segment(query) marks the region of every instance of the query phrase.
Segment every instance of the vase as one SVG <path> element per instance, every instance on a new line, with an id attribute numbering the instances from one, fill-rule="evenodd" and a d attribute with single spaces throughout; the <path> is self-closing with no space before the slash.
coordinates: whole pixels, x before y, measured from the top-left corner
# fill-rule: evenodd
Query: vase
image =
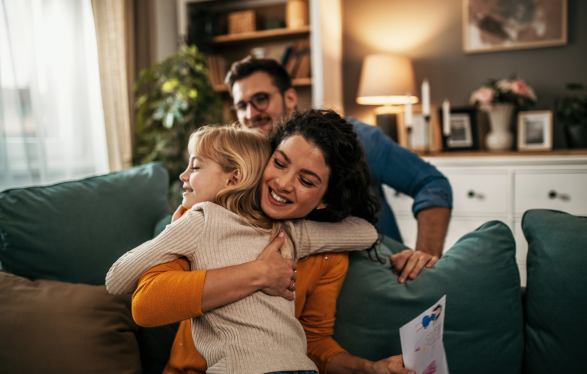
<path id="1" fill-rule="evenodd" d="M 489 151 L 504 151 L 511 150 L 512 148 L 514 137 L 510 130 L 510 125 L 512 116 L 514 109 L 514 104 L 505 104 L 495 104 L 488 110 L 490 130 L 486 138 L 486 146 Z"/>
<path id="2" fill-rule="evenodd" d="M 287 28 L 299 28 L 308 25 L 309 18 L 308 17 L 308 2 L 305 0 L 289 0 L 286 5 L 286 24 Z"/>

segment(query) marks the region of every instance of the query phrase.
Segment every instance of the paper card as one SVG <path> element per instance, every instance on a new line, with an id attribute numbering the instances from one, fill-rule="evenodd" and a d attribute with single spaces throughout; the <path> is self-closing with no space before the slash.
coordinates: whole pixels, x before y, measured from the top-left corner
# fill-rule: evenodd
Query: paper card
<path id="1" fill-rule="evenodd" d="M 446 294 L 434 305 L 412 321 L 400 328 L 400 335 L 404 364 L 407 369 L 413 370 L 418 374 L 448 374 L 448 369 L 443 341 L 444 321 L 445 312 Z"/>

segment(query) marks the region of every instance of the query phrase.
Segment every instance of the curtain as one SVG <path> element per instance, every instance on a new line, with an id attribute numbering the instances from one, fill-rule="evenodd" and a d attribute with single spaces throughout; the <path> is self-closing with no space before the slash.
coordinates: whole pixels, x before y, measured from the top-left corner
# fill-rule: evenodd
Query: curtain
<path id="1" fill-rule="evenodd" d="M 0 0 L 0 190 L 17 187 L 52 183 L 109 172 L 108 157 L 102 107 L 95 28 L 90 0 Z"/>
<path id="2" fill-rule="evenodd" d="M 92 0 L 92 4 L 96 33 L 104 115 L 110 170 L 117 171 L 130 167 L 132 163 L 131 123 L 130 118 L 132 99 L 133 101 L 132 89 L 129 85 L 129 79 L 127 69 L 134 64 L 134 58 L 127 63 L 131 54 L 126 51 L 132 50 L 133 43 L 129 43 L 129 31 L 133 27 L 127 27 L 127 18 L 127 13 L 132 10 L 132 6 L 127 4 L 127 0 Z"/>

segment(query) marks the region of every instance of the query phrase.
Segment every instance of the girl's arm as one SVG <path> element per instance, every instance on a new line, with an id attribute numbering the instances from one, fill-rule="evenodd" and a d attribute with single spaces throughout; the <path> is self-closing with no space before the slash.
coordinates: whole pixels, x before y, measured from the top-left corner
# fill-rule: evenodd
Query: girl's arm
<path id="1" fill-rule="evenodd" d="M 195 252 L 200 234 L 204 228 L 204 216 L 202 210 L 190 210 L 183 218 L 169 225 L 160 235 L 128 252 L 115 262 L 106 276 L 106 285 L 109 292 L 113 294 L 122 294 L 131 292 L 135 289 L 142 274 L 156 265 L 169 262 L 182 256 L 188 256 Z"/>
<path id="2" fill-rule="evenodd" d="M 230 267 L 205 271 L 190 271 L 189 261 L 184 256 L 166 264 L 159 265 L 147 271 L 141 278 L 133 297 L 132 309 L 133 317 L 138 324 L 144 327 L 160 326 L 199 316 L 210 310 L 239 300 L 259 290 L 275 296 L 280 296 L 292 301 L 294 297 L 292 291 L 287 288 L 295 277 L 296 262 L 282 258 L 278 251 L 283 242 L 283 238 L 277 238 L 264 251 L 256 261 Z"/>
<path id="3" fill-rule="evenodd" d="M 292 234 L 297 245 L 297 257 L 300 258 L 313 254 L 325 252 L 335 252 L 361 250 L 371 247 L 378 240 L 378 235 L 375 227 L 364 219 L 350 216 L 338 223 L 334 223 L 320 222 L 308 220 L 297 220 L 293 222 L 293 227 Z"/>

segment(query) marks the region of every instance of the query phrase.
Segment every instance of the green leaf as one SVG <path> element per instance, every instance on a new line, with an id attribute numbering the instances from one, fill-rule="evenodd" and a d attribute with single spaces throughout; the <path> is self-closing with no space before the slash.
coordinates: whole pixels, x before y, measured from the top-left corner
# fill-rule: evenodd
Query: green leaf
<path id="1" fill-rule="evenodd" d="M 165 116 L 165 119 L 164 123 L 165 127 L 169 129 L 173 127 L 174 120 L 174 116 L 172 112 L 168 112 Z"/>

